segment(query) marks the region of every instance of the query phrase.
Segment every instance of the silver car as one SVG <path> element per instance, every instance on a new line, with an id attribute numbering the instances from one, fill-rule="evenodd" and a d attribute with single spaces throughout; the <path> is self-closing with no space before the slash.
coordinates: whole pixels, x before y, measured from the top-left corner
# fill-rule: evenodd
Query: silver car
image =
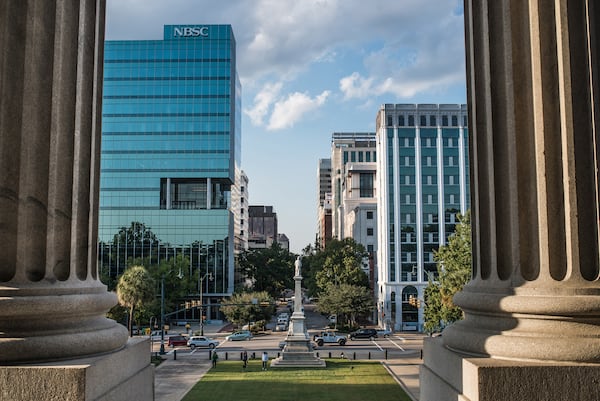
<path id="1" fill-rule="evenodd" d="M 211 339 L 207 337 L 203 336 L 191 336 L 187 342 L 187 346 L 191 348 L 192 350 L 196 348 L 208 348 L 213 349 L 219 345 L 219 341 Z"/>

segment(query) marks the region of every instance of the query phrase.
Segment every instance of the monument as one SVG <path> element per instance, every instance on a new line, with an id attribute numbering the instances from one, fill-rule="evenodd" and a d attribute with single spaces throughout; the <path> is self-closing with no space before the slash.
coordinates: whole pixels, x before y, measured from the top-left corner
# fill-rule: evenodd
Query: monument
<path id="1" fill-rule="evenodd" d="M 301 258 L 299 255 L 295 262 L 295 274 L 293 278 L 295 282 L 294 303 L 294 310 L 290 319 L 290 324 L 284 347 L 281 356 L 275 359 L 271 363 L 271 367 L 326 367 L 325 362 L 317 356 L 312 346 L 311 341 L 306 329 L 304 312 L 302 304 L 302 300 L 301 283 L 302 279 L 301 270 Z"/>
<path id="2" fill-rule="evenodd" d="M 127 329 L 104 316 L 117 301 L 115 294 L 109 293 L 99 277 L 96 261 L 98 222 L 101 101 L 104 39 L 105 0 L 55 1 L 38 0 L 20 1 L 3 2 L 0 12 L 0 49 L 2 56 L 0 68 L 0 239 L 3 245 L 0 251 L 0 400 L 78 400 L 89 401 L 154 400 L 153 379 L 154 369 L 150 362 L 148 340 L 128 340 Z"/>

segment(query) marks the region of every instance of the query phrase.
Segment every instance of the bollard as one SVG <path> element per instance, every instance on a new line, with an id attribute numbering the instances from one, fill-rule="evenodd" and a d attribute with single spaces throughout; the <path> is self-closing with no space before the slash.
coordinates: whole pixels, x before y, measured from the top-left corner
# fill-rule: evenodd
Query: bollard
<path id="1" fill-rule="evenodd" d="M 255 359 L 256 358 L 255 353 L 254 351 L 252 354 L 252 359 Z"/>
<path id="2" fill-rule="evenodd" d="M 228 360 L 228 352 L 226 352 L 225 355 L 225 360 Z"/>
<path id="3" fill-rule="evenodd" d="M 320 357 L 319 352 L 316 352 L 317 359 L 318 358 Z"/>
<path id="4" fill-rule="evenodd" d="M 368 354 L 368 358 L 370 361 L 371 357 L 371 353 L 369 350 Z"/>
<path id="5" fill-rule="evenodd" d="M 354 352 L 353 355 L 353 360 L 356 360 L 356 352 Z"/>
<path id="6" fill-rule="evenodd" d="M 173 359 L 176 360 L 177 358 L 177 350 L 173 350 L 173 357 L 174 355 Z"/>
<path id="7" fill-rule="evenodd" d="M 331 352 L 329 352 L 329 353 L 329 357 L 331 360 L 332 356 Z"/>
<path id="8" fill-rule="evenodd" d="M 385 349 L 385 360 L 389 359 L 388 358 L 388 351 L 389 350 Z"/>

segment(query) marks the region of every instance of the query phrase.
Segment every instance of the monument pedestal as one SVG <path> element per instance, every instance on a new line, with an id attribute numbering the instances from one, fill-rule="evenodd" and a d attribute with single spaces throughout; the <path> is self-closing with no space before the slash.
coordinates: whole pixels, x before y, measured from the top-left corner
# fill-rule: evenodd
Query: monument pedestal
<path id="1" fill-rule="evenodd" d="M 529 362 L 477 357 L 473 357 L 450 350 L 443 345 L 442 338 L 424 339 L 424 363 L 421 368 L 420 377 L 420 399 L 424 400 L 451 401 L 504 401 L 527 400 L 598 400 L 598 389 L 596 385 L 600 376 L 600 365 L 568 362 Z"/>
<path id="2" fill-rule="evenodd" d="M 142 339 L 130 339 L 123 349 L 109 354 L 93 357 L 75 359 L 59 362 L 17 365 L 13 366 L 0 366 L 0 400 L 37 401 L 42 400 L 81 401 L 109 401 L 154 400 L 154 366 L 150 364 L 148 338 Z"/>
<path id="3" fill-rule="evenodd" d="M 300 274 L 300 260 L 296 261 L 296 275 L 294 276 L 295 284 L 295 294 L 294 311 L 291 317 L 288 335 L 285 340 L 286 344 L 283 350 L 282 355 L 271 362 L 271 367 L 326 367 L 326 363 L 318 357 L 314 351 L 305 326 L 305 316 L 302 307 L 301 282 L 302 278 Z"/>

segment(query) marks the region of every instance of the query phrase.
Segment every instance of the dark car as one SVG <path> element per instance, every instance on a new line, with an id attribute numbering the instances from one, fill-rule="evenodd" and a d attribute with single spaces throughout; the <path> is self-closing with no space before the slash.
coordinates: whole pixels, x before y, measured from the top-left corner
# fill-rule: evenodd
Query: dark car
<path id="1" fill-rule="evenodd" d="M 187 346 L 187 343 L 188 339 L 182 335 L 173 335 L 168 338 L 168 344 L 170 347 L 181 346 Z"/>
<path id="2" fill-rule="evenodd" d="M 362 328 L 364 329 L 359 329 L 349 334 L 348 336 L 351 340 L 358 339 L 368 339 L 373 340 L 373 339 L 378 337 L 377 332 L 375 329 L 370 329 Z"/>

